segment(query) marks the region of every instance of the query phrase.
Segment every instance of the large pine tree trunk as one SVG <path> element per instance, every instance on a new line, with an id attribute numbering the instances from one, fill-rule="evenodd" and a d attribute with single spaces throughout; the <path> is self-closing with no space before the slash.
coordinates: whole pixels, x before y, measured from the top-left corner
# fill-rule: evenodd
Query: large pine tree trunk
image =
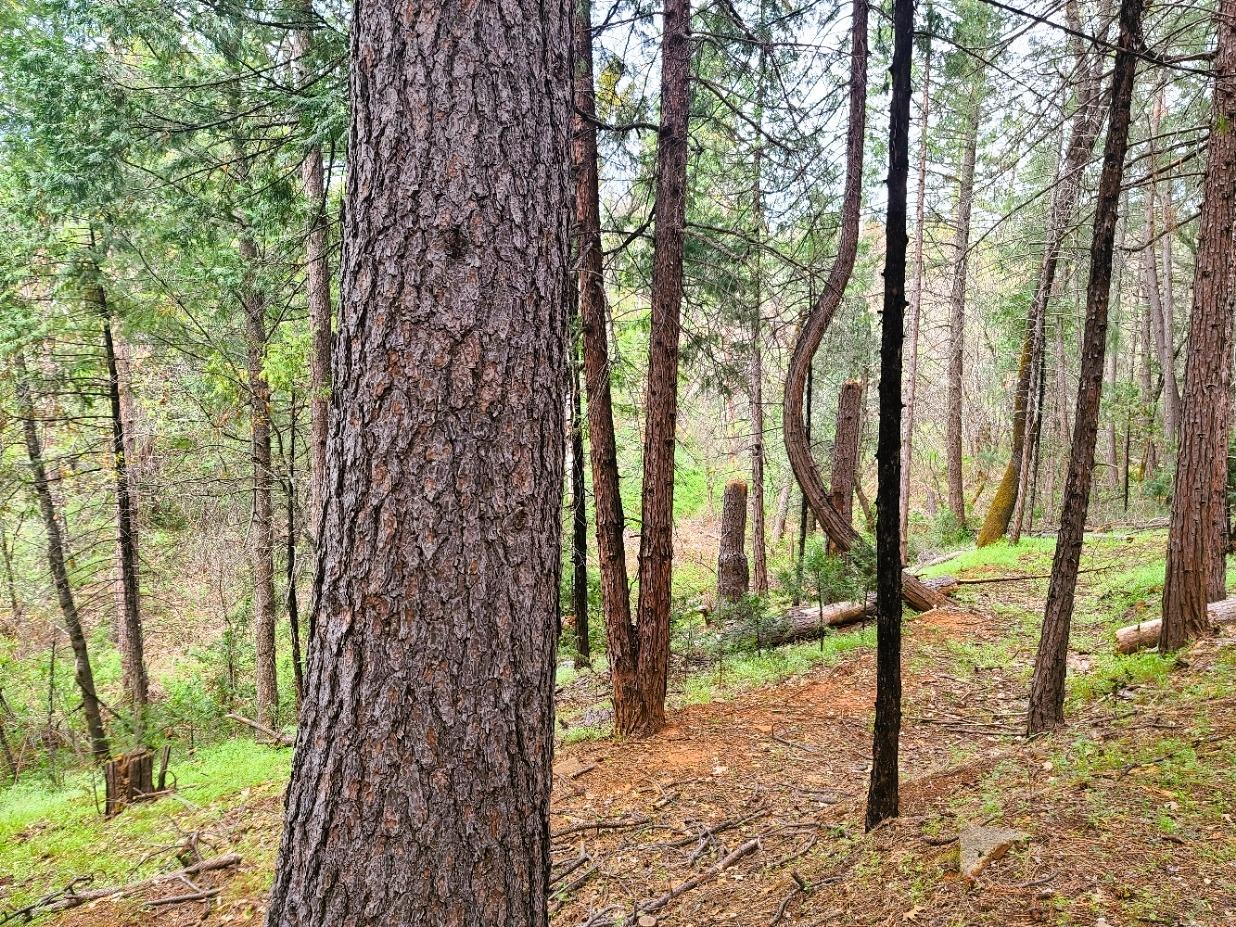
<path id="1" fill-rule="evenodd" d="M 23 353 L 18 352 L 14 357 L 16 396 L 33 484 L 45 530 L 48 562 L 60 609 L 75 657 L 75 680 L 82 697 L 82 708 L 94 758 L 99 763 L 108 757 L 109 749 L 90 661 L 87 641 L 68 574 L 64 542 L 54 505 L 36 421 L 28 374 Z"/>
<path id="2" fill-rule="evenodd" d="M 803 323 L 794 347 L 785 383 L 783 403 L 783 435 L 788 458 L 805 499 L 836 549 L 843 552 L 863 541 L 851 525 L 847 524 L 832 505 L 818 468 L 812 456 L 803 413 L 803 399 L 814 354 L 842 299 L 853 269 L 858 246 L 865 127 L 868 6 L 867 0 L 854 0 L 853 9 L 845 184 L 842 203 L 841 226 L 837 254 L 821 293 Z M 941 597 L 909 574 L 903 576 L 903 590 L 908 602 L 919 610 L 933 608 Z"/>
<path id="3" fill-rule="evenodd" d="M 650 351 L 647 378 L 641 536 L 640 534 L 638 612 L 640 705 L 638 715 L 616 718 L 619 732 L 644 736 L 660 729 L 665 723 L 664 706 L 668 672 L 673 544 L 673 501 L 678 385 L 680 318 L 683 289 L 683 251 L 686 199 L 687 133 L 689 104 L 690 34 L 690 0 L 666 0 L 663 19 L 660 129 L 658 133 L 652 282 Z"/>
<path id="4" fill-rule="evenodd" d="M 575 0 L 573 12 L 574 73 L 573 170 L 575 178 L 575 229 L 577 260 L 577 288 L 582 332 L 596 539 L 616 727 L 620 729 L 642 716 L 643 691 L 639 684 L 639 639 L 633 623 L 625 554 L 624 517 L 620 488 L 612 405 L 600 221 L 595 99 L 590 1 Z"/>
<path id="5" fill-rule="evenodd" d="M 1053 291 L 1060 256 L 1081 188 L 1081 176 L 1090 158 L 1103 121 L 1100 79 L 1104 60 L 1101 50 L 1085 48 L 1078 39 L 1073 39 L 1078 105 L 1072 119 L 1069 140 L 1053 196 L 1041 269 L 1029 310 L 1014 390 L 1012 414 L 1012 439 L 1009 459 L 976 540 L 979 547 L 993 543 L 1004 536 L 1015 511 L 1025 453 L 1027 410 L 1031 394 L 1032 375 L 1043 347 L 1043 340 L 1036 337 Z M 1065 4 L 1069 26 L 1080 34 L 1082 27 L 1077 3 Z M 1105 39 L 1107 27 L 1104 22 L 1100 39 Z"/>
<path id="6" fill-rule="evenodd" d="M 946 452 L 949 507 L 958 524 L 964 527 L 966 518 L 962 463 L 963 453 L 963 388 L 965 333 L 965 312 L 969 245 L 977 142 L 980 114 L 976 90 L 975 98 L 966 112 L 958 184 L 957 210 L 954 234 L 954 250 L 953 277 L 950 296 L 951 313 L 949 335 L 948 383 L 946 418 Z"/>
<path id="7" fill-rule="evenodd" d="M 902 611 L 899 505 L 902 396 L 902 353 L 904 332 L 907 226 L 908 147 L 914 0 L 893 0 L 894 47 L 891 67 L 892 91 L 890 105 L 888 197 L 879 391 L 880 414 L 877 447 L 877 526 L 876 530 L 877 670 L 873 754 L 865 822 L 868 830 L 899 812 L 899 738 L 901 722 L 901 633 Z"/>
<path id="8" fill-rule="evenodd" d="M 324 165 L 320 146 L 312 144 L 305 153 L 300 168 L 302 192 L 312 211 L 306 238 L 306 287 L 311 343 L 309 363 L 310 381 L 310 460 L 309 531 L 316 539 L 324 490 L 331 373 L 332 321 Z M 298 88 L 304 88 L 313 78 L 310 58 L 313 50 L 313 33 L 318 24 L 311 0 L 300 0 L 300 15 L 303 21 L 293 35 L 294 75 Z"/>
<path id="9" fill-rule="evenodd" d="M 1222 0 L 1216 19 L 1219 40 L 1213 68 L 1222 76 L 1216 82 L 1207 167 L 1204 182 L 1192 315 L 1190 322 L 1183 405 L 1169 535 L 1160 646 L 1167 652 L 1206 632 L 1206 603 L 1222 598 L 1226 524 L 1225 498 L 1228 444 L 1233 317 L 1236 312 L 1236 288 L 1233 283 L 1236 242 L 1236 89 L 1230 75 L 1236 72 L 1236 0 Z"/>
<path id="10" fill-rule="evenodd" d="M 1121 0 L 1120 31 L 1112 82 L 1109 124 L 1096 203 L 1075 423 L 1060 524 L 1030 696 L 1027 730 L 1032 734 L 1058 726 L 1064 722 L 1065 682 L 1069 637 L 1075 590 L 1092 481 L 1104 371 L 1115 240 L 1129 130 L 1130 112 L 1137 58 L 1142 49 L 1141 29 L 1143 0 Z"/>
<path id="11" fill-rule="evenodd" d="M 906 327 L 909 344 L 906 361 L 905 379 L 904 422 L 901 445 L 900 524 L 902 564 L 908 561 L 908 525 L 913 441 L 917 396 L 917 373 L 924 265 L 925 213 L 931 78 L 931 45 L 928 37 L 926 47 L 921 104 L 921 123 L 918 155 L 915 234 L 913 249 L 913 273 L 910 290 Z"/>
<path id="12" fill-rule="evenodd" d="M 469 5 L 359 6 L 352 30 L 351 120 L 342 287 L 322 532 L 321 595 L 268 923 L 274 927 L 359 927 L 451 924 L 460 927 L 546 927 L 550 856 L 548 819 L 553 745 L 553 679 L 560 571 L 561 503 L 569 357 L 567 299 L 570 227 L 570 5 L 483 0 Z"/>
<path id="13" fill-rule="evenodd" d="M 119 641 L 125 687 L 131 704 L 135 735 L 141 737 L 148 696 L 148 680 L 144 657 L 143 630 L 140 607 L 139 567 L 137 554 L 135 505 L 131 493 L 132 484 L 128 471 L 128 449 L 132 442 L 126 439 L 118 365 L 113 335 L 113 319 L 97 265 L 92 261 L 87 270 L 86 299 L 99 316 L 102 329 L 104 354 L 108 370 L 108 392 L 111 423 L 116 513 L 118 582 L 117 603 L 121 612 L 118 624 L 122 630 Z"/>

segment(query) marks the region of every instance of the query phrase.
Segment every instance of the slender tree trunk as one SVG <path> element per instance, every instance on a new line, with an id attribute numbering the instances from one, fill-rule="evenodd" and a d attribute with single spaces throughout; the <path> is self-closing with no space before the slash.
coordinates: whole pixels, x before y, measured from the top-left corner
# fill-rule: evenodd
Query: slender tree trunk
<path id="1" fill-rule="evenodd" d="M 85 635 L 67 571 L 65 547 L 54 505 L 36 421 L 24 355 L 19 352 L 13 356 L 18 413 L 21 418 L 29 465 L 46 535 L 48 562 L 65 626 L 75 656 L 75 680 L 82 697 L 82 708 L 95 760 L 100 763 L 109 756 L 109 746 L 103 722 Z"/>
<path id="2" fill-rule="evenodd" d="M 842 299 L 853 268 L 858 245 L 865 126 L 868 0 L 854 0 L 853 11 L 845 186 L 842 204 L 841 230 L 837 254 L 824 288 L 801 328 L 795 344 L 785 382 L 783 428 L 786 451 L 795 476 L 811 509 L 837 549 L 844 552 L 863 540 L 831 505 L 818 468 L 812 457 L 803 414 L 803 398 L 807 377 L 815 352 Z M 939 602 L 940 596 L 908 573 L 903 578 L 903 590 L 908 602 L 918 610 L 930 609 Z"/>
<path id="3" fill-rule="evenodd" d="M 853 502 L 859 454 L 863 385 L 859 380 L 850 380 L 843 383 L 839 393 L 830 484 L 830 502 L 847 525 L 853 525 Z M 840 553 L 830 541 L 829 547 L 831 552 Z"/>
<path id="4" fill-rule="evenodd" d="M 1072 120 L 1070 137 L 1053 197 L 1043 261 L 1028 315 L 1014 391 L 1012 415 L 1012 444 L 1009 460 L 976 540 L 981 548 L 1004 537 L 1015 509 L 1023 464 L 1027 409 L 1036 354 L 1035 334 L 1040 328 L 1039 318 L 1045 313 L 1053 288 L 1064 239 L 1071 223 L 1081 184 L 1081 176 L 1090 158 L 1103 121 L 1100 80 L 1103 59 L 1099 51 L 1086 49 L 1075 40 L 1073 54 L 1078 74 L 1077 88 L 1078 104 Z M 1076 3 L 1067 3 L 1066 8 L 1070 27 L 1080 32 L 1082 27 Z"/>
<path id="5" fill-rule="evenodd" d="M 806 493 L 800 491 L 800 498 L 796 566 L 796 578 L 800 588 L 802 583 L 805 555 L 805 547 L 808 534 L 812 527 L 813 515 Z M 803 439 L 810 450 L 812 437 L 814 382 L 813 365 L 809 359 L 807 367 L 805 389 L 804 432 Z M 796 594 L 793 605 L 799 604 L 799 598 Z"/>
<path id="6" fill-rule="evenodd" d="M 1219 523 L 1226 527 L 1226 476 L 1230 420 L 1233 317 L 1236 312 L 1236 286 L 1233 281 L 1236 246 L 1236 89 L 1230 76 L 1236 72 L 1236 1 L 1223 0 L 1216 16 L 1218 46 L 1213 68 L 1220 77 L 1216 81 L 1208 160 L 1205 175 L 1183 402 L 1167 555 L 1160 648 L 1165 652 L 1177 649 L 1209 629 L 1205 606 L 1224 586 L 1223 567 L 1226 548 L 1221 542 Z"/>
<path id="7" fill-rule="evenodd" d="M 1169 445 L 1175 445 L 1178 437 L 1181 401 L 1175 371 L 1174 343 L 1170 326 L 1170 315 L 1161 297 L 1161 289 L 1154 243 L 1141 251 L 1142 289 L 1146 299 L 1155 352 L 1163 380 L 1164 431 Z M 1152 188 L 1147 188 L 1146 197 L 1147 202 L 1146 233 L 1149 239 L 1155 237 L 1155 196 Z"/>
<path id="8" fill-rule="evenodd" d="M 965 312 L 968 259 L 977 141 L 980 118 L 978 90 L 966 115 L 959 179 L 954 245 L 953 277 L 950 300 L 951 312 L 949 347 L 946 443 L 947 478 L 950 509 L 959 526 L 965 526 L 966 518 L 962 463 L 963 439 L 963 372 L 965 341 Z"/>
<path id="9" fill-rule="evenodd" d="M 638 683 L 639 639 L 633 623 L 626 564 L 623 508 L 621 499 L 611 393 L 599 204 L 599 188 L 590 1 L 575 0 L 573 11 L 574 72 L 573 171 L 575 178 L 575 223 L 578 297 L 582 332 L 596 539 L 616 726 L 623 729 L 643 716 L 643 691 Z"/>
<path id="10" fill-rule="evenodd" d="M 878 473 L 876 551 L 877 583 L 877 673 L 872 765 L 865 822 L 868 830 L 899 812 L 899 738 L 901 722 L 901 568 L 899 512 L 903 326 L 904 322 L 907 234 L 908 143 L 914 13 L 913 0 L 894 0 L 893 13 L 894 44 L 891 69 L 892 91 L 890 106 L 888 199 L 879 393 L 880 413 L 877 448 Z"/>
<path id="11" fill-rule="evenodd" d="M 747 486 L 741 479 L 728 482 L 724 492 L 719 547 L 717 593 L 719 601 L 732 603 L 740 600 L 749 590 L 749 571 L 745 548 Z"/>
<path id="12" fill-rule="evenodd" d="M 107 364 L 116 511 L 118 582 L 117 599 L 121 612 L 119 624 L 123 632 L 119 638 L 125 687 L 132 708 L 134 734 L 141 739 L 148 697 L 148 678 L 145 663 L 140 601 L 139 569 L 136 540 L 136 516 L 128 471 L 128 448 L 131 442 L 126 439 L 117 359 L 113 336 L 113 320 L 98 266 L 91 260 L 85 290 L 86 300 L 98 314 L 102 328 L 104 355 Z"/>
<path id="13" fill-rule="evenodd" d="M 576 650 L 574 660 L 577 669 L 591 666 L 589 630 L 589 597 L 587 563 L 587 505 L 585 483 L 585 466 L 583 432 L 581 365 L 579 339 L 577 335 L 578 319 L 572 319 L 571 398 L 572 407 L 571 430 L 571 495 L 572 529 L 571 555 L 572 569 L 572 604 Z M 578 293 L 572 303 L 573 314 L 577 314 Z"/>
<path id="14" fill-rule="evenodd" d="M 1112 82 L 1109 126 L 1097 196 L 1087 295 L 1087 305 L 1074 432 L 1058 535 L 1041 636 L 1031 688 L 1027 730 L 1032 734 L 1060 726 L 1064 720 L 1065 681 L 1070 626 L 1085 524 L 1091 488 L 1104 370 L 1108 315 L 1113 269 L 1113 256 L 1125 158 L 1128 145 L 1130 113 L 1137 57 L 1141 52 L 1142 0 L 1121 0 L 1120 31 Z"/>
<path id="15" fill-rule="evenodd" d="M 248 385 L 250 402 L 253 503 L 251 524 L 250 555 L 254 589 L 254 626 L 257 717 L 259 721 L 269 727 L 275 727 L 278 721 L 278 694 L 276 668 L 274 575 L 271 419 L 271 391 L 264 369 L 267 335 L 265 320 L 265 300 L 257 290 L 253 273 L 249 271 L 242 285 L 241 300 L 245 319 Z M 239 251 L 247 269 L 254 267 L 258 259 L 257 247 L 249 231 L 244 228 L 239 237 Z"/>
<path id="16" fill-rule="evenodd" d="M 774 542 L 778 544 L 782 541 L 785 535 L 788 518 L 791 487 L 790 482 L 784 482 L 778 494 L 778 500 L 774 520 L 773 534 Z"/>
<path id="17" fill-rule="evenodd" d="M 570 232 L 570 5 L 483 0 L 466 6 L 360 6 L 351 31 L 351 121 L 340 314 L 321 539 L 321 596 L 268 922 L 271 927 L 388 927 L 407 925 L 546 927 L 550 861 L 549 805 L 553 747 L 553 683 L 561 558 L 561 509 L 569 364 L 568 303 Z"/>
<path id="18" fill-rule="evenodd" d="M 324 489 L 331 375 L 332 319 L 325 175 L 321 147 L 315 144 L 306 149 L 300 168 L 302 192 L 312 211 L 306 234 L 306 290 L 311 338 L 309 371 L 310 375 L 310 455 L 309 528 L 312 537 L 317 538 Z M 294 77 L 298 90 L 303 91 L 314 78 L 310 58 L 318 22 L 311 0 L 299 0 L 303 23 L 293 34 Z"/>
<path id="19" fill-rule="evenodd" d="M 664 705 L 668 673 L 673 543 L 673 500 L 678 388 L 680 317 L 683 289 L 683 251 L 686 199 L 687 131 L 689 103 L 690 37 L 690 0 L 666 0 L 663 15 L 661 94 L 661 115 L 657 153 L 650 340 L 644 444 L 642 526 L 640 538 L 638 610 L 640 711 L 637 716 L 616 717 L 616 727 L 622 734 L 649 735 L 665 724 Z"/>
<path id="20" fill-rule="evenodd" d="M 297 409 L 296 398 L 293 393 L 289 402 L 289 440 L 287 456 L 287 476 L 284 488 L 286 507 L 285 568 L 286 604 L 290 634 L 290 643 L 297 710 L 304 701 L 304 664 L 301 640 L 300 612 L 297 588 L 298 559 L 297 552 L 296 497 L 296 453 Z"/>
<path id="21" fill-rule="evenodd" d="M 763 136 L 758 133 L 754 153 L 754 184 L 752 194 L 752 205 L 755 222 L 754 236 L 756 243 L 754 261 L 755 288 L 751 319 L 751 352 L 749 372 L 749 387 L 751 430 L 751 537 L 754 590 L 757 595 L 767 595 L 769 587 L 766 547 L 765 508 L 765 430 L 763 400 L 762 316 L 763 306 L 763 262 L 762 243 L 764 232 L 763 171 Z M 767 79 L 769 46 L 765 44 L 760 47 L 756 93 L 756 124 L 762 134 Z M 761 22 L 765 12 L 761 6 Z"/>
<path id="22" fill-rule="evenodd" d="M 915 236 L 913 246 L 913 272 L 908 306 L 907 333 L 909 348 L 907 355 L 904 412 L 904 425 L 901 443 L 900 526 L 902 563 L 908 562 L 908 527 L 913 441 L 917 395 L 917 373 L 924 264 L 925 210 L 932 57 L 929 37 L 925 53 L 921 108 L 921 123 L 919 143 L 915 225 Z"/>

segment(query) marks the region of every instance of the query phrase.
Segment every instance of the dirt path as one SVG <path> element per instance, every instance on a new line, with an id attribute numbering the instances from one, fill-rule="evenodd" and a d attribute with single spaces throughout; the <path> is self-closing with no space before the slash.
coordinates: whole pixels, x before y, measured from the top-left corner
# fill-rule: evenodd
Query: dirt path
<path id="1" fill-rule="evenodd" d="M 1121 689 L 1088 704 L 1066 733 L 1027 744 L 1019 735 L 1033 628 L 1041 607 L 1042 583 L 963 587 L 964 604 L 916 617 L 906 627 L 902 817 L 868 836 L 861 829 L 869 765 L 874 666 L 871 650 L 854 651 L 839 664 L 732 698 L 676 711 L 670 728 L 648 741 L 583 743 L 559 749 L 553 799 L 555 926 L 594 927 L 624 922 L 695 927 L 792 924 L 881 925 L 1131 924 L 1236 925 L 1236 776 L 1230 759 L 1236 720 L 1231 641 L 1205 642 L 1167 689 Z M 61 920 L 71 925 L 253 923 L 262 917 L 261 874 L 244 873 L 209 907 L 197 903 L 154 912 L 130 902 L 77 910 Z M 1019 828 L 1029 839 L 970 885 L 957 874 L 957 831 L 980 822 Z M 269 847 L 278 839 L 279 807 L 270 803 L 237 812 L 244 821 L 243 839 Z"/>

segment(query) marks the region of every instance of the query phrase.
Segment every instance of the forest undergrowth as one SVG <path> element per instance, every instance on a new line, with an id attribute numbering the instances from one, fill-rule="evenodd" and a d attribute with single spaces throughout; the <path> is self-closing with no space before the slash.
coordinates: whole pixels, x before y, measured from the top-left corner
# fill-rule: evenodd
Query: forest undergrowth
<path id="1" fill-rule="evenodd" d="M 1041 537 L 964 553 L 924 570 L 965 580 L 951 605 L 908 620 L 902 761 L 902 815 L 868 834 L 863 832 L 874 686 L 873 635 L 861 627 L 777 650 L 678 666 L 672 685 L 670 727 L 648 740 L 620 741 L 610 735 L 604 672 L 562 673 L 558 693 L 559 737 L 553 803 L 553 923 L 563 925 L 636 923 L 673 925 L 894 924 L 1216 925 L 1236 922 L 1236 769 L 1231 761 L 1236 722 L 1236 640 L 1231 629 L 1170 659 L 1153 652 L 1116 656 L 1113 630 L 1156 607 L 1162 581 L 1163 533 L 1091 535 L 1085 548 L 1072 641 L 1068 729 L 1029 741 L 1022 736 L 1026 693 L 1047 581 L 1052 546 Z M 291 751 L 235 739 L 174 761 L 175 794 L 104 820 L 96 811 L 96 787 L 82 775 L 55 792 L 36 782 L 0 792 L 0 919 L 50 894 L 123 884 L 200 859 L 235 852 L 240 864 L 193 880 L 206 900 L 151 906 L 150 901 L 187 893 L 178 882 L 126 898 L 100 900 L 42 920 L 66 925 L 260 923 L 279 835 Z M 958 875 L 958 832 L 980 823 L 1014 828 L 1026 837 L 971 882 Z"/>

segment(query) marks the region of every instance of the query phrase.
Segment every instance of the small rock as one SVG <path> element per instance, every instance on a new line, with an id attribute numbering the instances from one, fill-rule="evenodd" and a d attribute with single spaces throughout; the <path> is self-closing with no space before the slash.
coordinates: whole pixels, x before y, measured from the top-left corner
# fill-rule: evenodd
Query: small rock
<path id="1" fill-rule="evenodd" d="M 658 922 L 656 917 L 648 914 L 639 916 L 638 923 L 639 927 L 656 927 Z"/>
<path id="2" fill-rule="evenodd" d="M 966 829 L 959 834 L 960 852 L 960 871 L 963 877 L 970 880 L 975 879 L 989 863 L 1004 857 L 1015 844 L 1029 839 L 1029 835 L 1019 831 L 1000 827 L 979 826 Z"/>

